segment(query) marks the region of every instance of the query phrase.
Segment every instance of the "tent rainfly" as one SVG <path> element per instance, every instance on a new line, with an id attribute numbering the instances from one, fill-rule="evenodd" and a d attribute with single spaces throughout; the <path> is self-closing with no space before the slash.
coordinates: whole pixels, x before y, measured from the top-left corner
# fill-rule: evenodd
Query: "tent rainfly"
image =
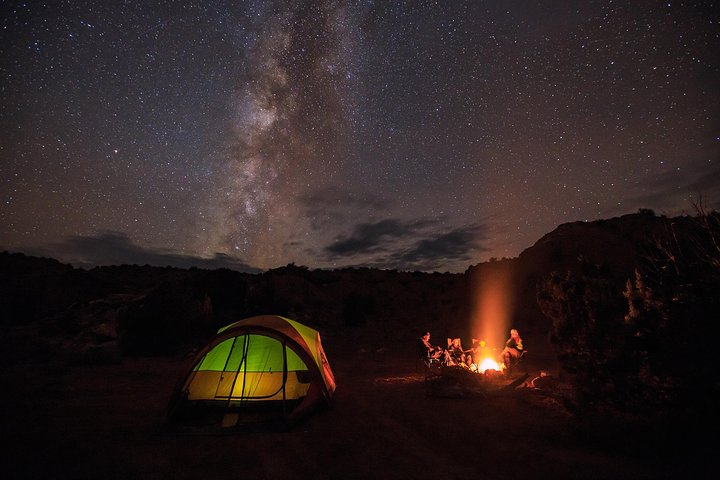
<path id="1" fill-rule="evenodd" d="M 173 426 L 215 426 L 225 429 L 261 423 L 278 423 L 288 428 L 319 408 L 329 407 L 336 387 L 335 380 L 321 343 L 319 332 L 294 320 L 274 315 L 262 315 L 244 319 L 221 328 L 213 339 L 195 356 L 191 368 L 177 385 L 166 414 L 167 424 Z"/>

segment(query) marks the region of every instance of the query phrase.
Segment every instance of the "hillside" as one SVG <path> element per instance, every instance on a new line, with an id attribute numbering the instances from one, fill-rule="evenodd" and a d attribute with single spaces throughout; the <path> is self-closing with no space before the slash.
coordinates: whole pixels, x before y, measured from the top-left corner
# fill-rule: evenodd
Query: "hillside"
<path id="1" fill-rule="evenodd" d="M 289 316 L 321 330 L 327 338 L 349 338 L 371 349 L 392 347 L 417 337 L 421 329 L 431 329 L 438 338 L 460 336 L 467 339 L 476 334 L 470 324 L 477 314 L 481 284 L 489 279 L 503 278 L 509 321 L 542 343 L 544 352 L 550 349 L 545 339 L 550 321 L 540 313 L 536 299 L 538 285 L 553 272 L 578 271 L 584 262 L 606 265 L 619 286 L 632 277 L 635 267 L 644 260 L 649 244 L 667 235 L 669 222 L 682 229 L 688 218 L 669 219 L 641 213 L 607 220 L 562 224 L 515 258 L 488 262 L 469 267 L 464 274 L 405 272 L 370 269 L 314 270 L 293 264 L 255 275 L 227 270 L 184 269 L 128 265 L 79 269 L 54 261 L 5 252 L 0 254 L 0 296 L 5 326 L 39 322 L 45 335 L 55 336 L 64 347 L 76 350 L 115 350 L 114 354 L 133 353 L 176 353 L 200 344 L 220 326 L 253 314 L 272 313 Z"/>

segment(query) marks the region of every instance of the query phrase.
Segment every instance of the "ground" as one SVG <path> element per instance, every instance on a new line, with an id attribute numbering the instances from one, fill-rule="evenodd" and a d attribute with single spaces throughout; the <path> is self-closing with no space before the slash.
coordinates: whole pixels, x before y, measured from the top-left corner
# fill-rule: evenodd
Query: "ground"
<path id="1" fill-rule="evenodd" d="M 587 437 L 556 395 L 526 387 L 467 397 L 429 395 L 421 366 L 412 354 L 412 349 L 371 351 L 325 345 L 338 385 L 332 408 L 312 416 L 288 432 L 258 432 L 227 435 L 173 435 L 162 429 L 162 415 L 177 380 L 186 370 L 190 357 L 126 358 L 93 361 L 59 356 L 52 349 L 5 334 L 1 341 L 7 359 L 0 373 L 3 389 L 1 408 L 3 446 L 0 461 L 8 479 L 199 479 L 251 478 L 256 479 L 489 479 L 518 477 L 544 479 L 632 479 L 683 478 L 692 470 L 685 456 L 653 455 L 622 441 L 625 431 L 610 432 L 597 438 Z M 543 371 L 555 374 L 540 358 L 527 365 L 530 380 Z"/>

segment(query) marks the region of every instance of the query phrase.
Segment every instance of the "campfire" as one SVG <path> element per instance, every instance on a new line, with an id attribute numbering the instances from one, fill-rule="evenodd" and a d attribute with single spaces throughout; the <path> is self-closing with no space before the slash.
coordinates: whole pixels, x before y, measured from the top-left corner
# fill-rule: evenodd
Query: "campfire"
<path id="1" fill-rule="evenodd" d="M 496 371 L 501 372 L 505 365 L 502 366 L 497 362 L 491 358 L 483 358 L 478 364 L 478 373 L 484 374 L 489 371 L 492 370 Z"/>
<path id="2" fill-rule="evenodd" d="M 500 361 L 500 363 L 494 358 L 497 358 L 497 349 L 488 347 L 486 341 L 473 338 L 472 341 L 472 346 L 468 353 L 472 353 L 473 363 L 470 370 L 476 373 L 490 375 L 494 373 L 501 373 L 505 367 Z"/>

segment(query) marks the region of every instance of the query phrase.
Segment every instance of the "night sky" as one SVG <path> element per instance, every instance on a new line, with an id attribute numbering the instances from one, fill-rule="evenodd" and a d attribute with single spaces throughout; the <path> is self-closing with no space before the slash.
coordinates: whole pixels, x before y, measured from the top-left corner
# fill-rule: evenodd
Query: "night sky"
<path id="1" fill-rule="evenodd" d="M 562 223 L 610 218 L 648 208 L 669 216 L 694 213 L 692 202 L 700 200 L 711 209 L 720 205 L 720 17 L 711 2 L 513 0 L 509 1 L 97 1 L 2 2 L 0 61 L 0 249 L 49 256 L 80 266 L 128 263 L 261 270 L 294 264 L 325 269 L 359 266 L 387 269 L 457 272 L 492 258 L 514 257 Z"/>

